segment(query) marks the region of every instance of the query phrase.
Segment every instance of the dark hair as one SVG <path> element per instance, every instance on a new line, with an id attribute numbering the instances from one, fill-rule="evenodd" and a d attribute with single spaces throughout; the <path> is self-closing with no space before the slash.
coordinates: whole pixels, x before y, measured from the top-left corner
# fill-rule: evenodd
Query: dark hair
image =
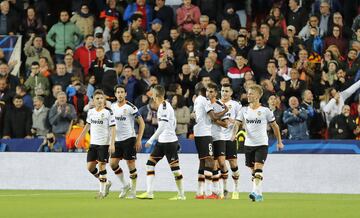
<path id="1" fill-rule="evenodd" d="M 231 84 L 227 83 L 223 84 L 222 87 L 226 88 L 230 88 L 232 91 L 232 87 Z"/>
<path id="2" fill-rule="evenodd" d="M 34 66 L 39 66 L 39 62 L 35 61 L 34 62 L 33 61 L 31 65 Z"/>
<path id="3" fill-rule="evenodd" d="M 176 106 L 177 108 L 181 108 L 187 105 L 185 103 L 185 98 L 181 95 L 176 95 L 174 97 L 176 96 L 177 98 L 177 102 Z"/>
<path id="4" fill-rule="evenodd" d="M 212 39 L 216 41 L 217 42 L 218 42 L 218 38 L 215 36 L 211 36 L 208 38 L 208 42 L 209 41 Z"/>
<path id="5" fill-rule="evenodd" d="M 264 35 L 261 33 L 257 33 L 256 37 L 260 37 L 264 39 Z"/>
<path id="6" fill-rule="evenodd" d="M 97 95 L 105 95 L 103 91 L 104 90 L 98 89 L 94 91 L 93 96 L 94 97 Z"/>
<path id="7" fill-rule="evenodd" d="M 44 56 L 40 56 L 39 59 L 44 59 L 46 63 L 50 63 L 49 62 L 48 58 Z"/>
<path id="8" fill-rule="evenodd" d="M 87 39 L 90 37 L 95 37 L 91 34 L 87 34 L 84 39 L 86 40 Z"/>
<path id="9" fill-rule="evenodd" d="M 23 100 L 23 97 L 17 94 L 13 97 L 14 98 L 11 100 L 15 101 L 13 100 L 19 99 Z"/>
<path id="10" fill-rule="evenodd" d="M 195 90 L 194 90 L 196 95 L 201 95 L 205 96 L 206 94 L 206 89 L 204 85 L 200 82 L 198 82 L 195 86 Z"/>
<path id="11" fill-rule="evenodd" d="M 218 86 L 216 85 L 217 84 L 212 82 L 208 84 L 208 88 L 210 89 L 214 89 L 217 93 L 218 89 L 217 91 Z"/>
<path id="12" fill-rule="evenodd" d="M 100 46 L 101 47 L 97 47 L 96 50 L 98 50 L 99 49 L 104 51 L 105 53 L 105 51 L 104 47 Z"/>
<path id="13" fill-rule="evenodd" d="M 114 92 L 116 92 L 118 88 L 121 88 L 125 90 L 126 93 L 126 86 L 122 84 L 117 84 L 114 88 Z"/>
<path id="14" fill-rule="evenodd" d="M 140 14 L 134 14 L 132 15 L 130 21 L 131 19 L 131 22 L 138 20 L 140 17 L 142 20 L 143 16 Z"/>
<path id="15" fill-rule="evenodd" d="M 17 86 L 22 92 L 26 92 L 26 86 L 24 85 L 17 85 Z"/>
<path id="16" fill-rule="evenodd" d="M 125 65 L 123 68 L 123 70 L 124 70 L 128 68 L 132 70 L 133 72 L 134 68 L 133 67 L 129 65 Z"/>

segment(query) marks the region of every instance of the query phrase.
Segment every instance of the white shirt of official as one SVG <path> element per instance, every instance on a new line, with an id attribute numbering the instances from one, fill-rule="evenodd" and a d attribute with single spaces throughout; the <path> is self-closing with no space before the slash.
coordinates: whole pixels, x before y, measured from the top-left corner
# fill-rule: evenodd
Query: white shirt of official
<path id="1" fill-rule="evenodd" d="M 115 119 L 111 109 L 107 108 L 101 109 L 103 110 L 98 111 L 94 108 L 88 111 L 86 122 L 91 125 L 90 126 L 90 144 L 99 145 L 109 145 L 110 141 L 110 127 L 115 126 Z"/>
<path id="2" fill-rule="evenodd" d="M 210 101 L 205 97 L 201 95 L 197 96 L 194 102 L 194 110 L 196 119 L 196 123 L 193 128 L 195 137 L 210 136 L 212 135 L 211 129 L 212 125 L 212 123 L 211 119 L 208 114 L 209 112 L 213 110 L 213 108 L 211 105 Z"/>
<path id="3" fill-rule="evenodd" d="M 225 132 L 226 128 L 220 126 L 215 123 L 212 123 L 212 127 L 211 129 L 213 140 L 213 141 L 226 140 L 225 136 Z M 211 104 L 212 107 L 215 113 L 219 113 L 223 111 L 225 109 L 224 104 L 221 103 L 220 100 L 216 100 L 215 102 Z M 220 119 L 220 120 L 224 120 L 229 118 L 228 115 L 228 113 L 225 113 Z"/>
<path id="4" fill-rule="evenodd" d="M 135 119 L 140 115 L 138 112 L 138 108 L 129 102 L 127 102 L 123 105 L 120 108 L 117 102 L 111 105 L 111 108 L 114 114 L 115 119 L 116 123 L 116 141 L 123 141 L 132 137 L 136 137 L 135 127 L 134 129 Z"/>
<path id="5" fill-rule="evenodd" d="M 242 107 L 236 119 L 239 121 L 241 121 L 246 131 L 245 146 L 255 146 L 268 145 L 267 125 L 270 123 L 276 121 L 273 112 L 267 107 L 260 106 L 255 110 L 249 107 Z"/>
<path id="6" fill-rule="evenodd" d="M 148 140 L 147 144 L 152 144 L 154 140 L 156 140 L 160 143 L 169 143 L 178 141 L 175 130 L 176 130 L 176 119 L 175 115 L 174 110 L 169 102 L 165 101 L 163 103 L 159 105 L 157 112 L 158 123 L 158 127 L 152 137 Z"/>
<path id="7" fill-rule="evenodd" d="M 232 120 L 235 121 L 236 118 L 241 109 L 241 104 L 236 101 L 232 100 L 229 100 L 229 101 L 225 103 L 221 101 L 222 103 L 226 105 L 229 111 L 226 114 L 227 117 Z M 228 128 L 225 128 L 224 132 L 225 138 L 225 140 L 231 140 L 233 134 L 234 122 L 229 122 Z"/>

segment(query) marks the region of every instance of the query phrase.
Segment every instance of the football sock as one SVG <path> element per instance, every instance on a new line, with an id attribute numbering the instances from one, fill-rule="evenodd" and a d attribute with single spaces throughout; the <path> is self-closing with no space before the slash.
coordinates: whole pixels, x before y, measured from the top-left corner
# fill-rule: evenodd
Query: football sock
<path id="1" fill-rule="evenodd" d="M 99 173 L 99 183 L 100 181 L 99 191 L 103 194 L 105 194 L 105 191 L 107 179 L 106 177 L 107 171 L 105 170 L 101 171 Z"/>
<path id="2" fill-rule="evenodd" d="M 219 194 L 220 190 L 219 182 L 220 176 L 220 175 L 218 170 L 214 170 L 213 173 L 212 179 L 213 185 L 213 193 L 218 194 Z"/>
<path id="3" fill-rule="evenodd" d="M 137 170 L 136 168 L 134 169 L 130 171 L 129 170 L 130 175 L 131 185 L 131 192 L 134 193 L 136 192 L 137 178 Z"/>
<path id="4" fill-rule="evenodd" d="M 262 187 L 263 173 L 262 169 L 256 169 L 255 172 L 254 179 L 256 188 L 256 192 L 258 195 L 262 195 Z"/>
<path id="5" fill-rule="evenodd" d="M 173 173 L 175 180 L 178 191 L 178 193 L 180 196 L 184 196 L 183 179 L 183 177 L 179 166 L 175 166 L 177 167 L 171 167 L 171 169 Z"/>
<path id="6" fill-rule="evenodd" d="M 234 190 L 235 192 L 239 192 L 240 191 L 239 188 L 239 180 L 240 174 L 238 168 L 239 167 L 234 167 L 236 168 L 231 168 L 232 172 L 232 176 L 234 183 Z"/>
<path id="7" fill-rule="evenodd" d="M 227 183 L 228 175 L 228 171 L 221 171 L 221 175 L 222 183 L 221 182 L 222 188 L 220 190 L 223 194 L 224 190 L 228 190 Z"/>
<path id="8" fill-rule="evenodd" d="M 255 177 L 255 173 L 253 173 L 252 176 L 252 192 L 256 193 L 256 188 Z"/>
<path id="9" fill-rule="evenodd" d="M 199 196 L 204 195 L 204 187 L 205 183 L 204 170 L 199 170 L 198 173 L 199 173 L 198 178 L 198 184 L 197 195 Z"/>
<path id="10" fill-rule="evenodd" d="M 204 170 L 205 180 L 205 195 L 208 196 L 212 194 L 212 176 L 213 174 L 211 169 L 207 168 Z"/>
<path id="11" fill-rule="evenodd" d="M 118 166 L 113 168 L 113 170 L 116 176 L 118 177 L 120 182 L 123 187 L 124 187 L 128 184 L 127 183 L 125 180 L 123 171 L 119 165 Z"/>
<path id="12" fill-rule="evenodd" d="M 148 194 L 152 194 L 153 192 L 153 185 L 155 174 L 155 165 L 157 164 L 151 161 L 149 159 L 146 166 L 147 172 L 146 182 L 147 186 L 147 192 Z"/>

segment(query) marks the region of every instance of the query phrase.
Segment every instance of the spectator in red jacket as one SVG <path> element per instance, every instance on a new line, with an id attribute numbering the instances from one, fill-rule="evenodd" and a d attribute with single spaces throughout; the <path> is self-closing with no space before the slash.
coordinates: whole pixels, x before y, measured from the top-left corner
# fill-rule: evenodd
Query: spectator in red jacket
<path id="1" fill-rule="evenodd" d="M 93 46 L 94 38 L 92 35 L 87 35 L 84 40 L 84 45 L 76 49 L 74 56 L 74 60 L 75 60 L 79 61 L 84 70 L 84 75 L 87 76 L 88 74 L 88 72 L 92 62 L 96 59 L 96 51 Z"/>

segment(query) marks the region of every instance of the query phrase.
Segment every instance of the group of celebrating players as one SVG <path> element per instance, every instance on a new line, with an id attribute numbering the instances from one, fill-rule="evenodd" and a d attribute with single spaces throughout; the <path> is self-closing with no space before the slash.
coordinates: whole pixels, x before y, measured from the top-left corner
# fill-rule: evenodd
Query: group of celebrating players
<path id="1" fill-rule="evenodd" d="M 277 149 L 283 149 L 280 131 L 272 111 L 268 108 L 262 106 L 259 102 L 263 92 L 260 85 L 252 85 L 247 92 L 249 106 L 243 107 L 237 102 L 231 99 L 232 91 L 231 85 L 225 84 L 221 87 L 221 98 L 217 100 L 218 88 L 214 83 L 207 84 L 199 83 L 195 87 L 195 93 L 194 110 L 196 122 L 194 129 L 195 143 L 199 158 L 198 181 L 198 187 L 195 199 L 222 199 L 230 198 L 228 188 L 228 171 L 225 159 L 229 161 L 234 187 L 231 199 L 239 199 L 239 179 L 240 175 L 237 163 L 237 146 L 234 138 L 240 127 L 244 128 L 247 134 L 244 142 L 246 165 L 251 169 L 253 187 L 249 197 L 252 201 L 258 202 L 263 201 L 262 190 L 263 168 L 268 152 L 267 124 L 271 126 L 277 139 Z M 137 171 L 135 166 L 136 154 L 142 147 L 141 142 L 145 126 L 144 121 L 135 106 L 126 100 L 126 90 L 124 85 L 117 85 L 114 89 L 117 100 L 110 108 L 105 107 L 105 96 L 102 90 L 96 90 L 93 95 L 95 107 L 88 111 L 85 128 L 75 143 L 76 147 L 83 136 L 90 130 L 91 135 L 90 142 L 90 147 L 87 154 L 87 167 L 90 173 L 99 179 L 100 188 L 97 198 L 102 199 L 108 195 L 111 183 L 107 178 L 106 165 L 110 159 L 110 165 L 122 186 L 119 197 L 131 199 L 153 199 L 155 170 L 156 165 L 165 155 L 173 173 L 178 191 L 177 195 L 169 200 L 186 200 L 183 185 L 183 179 L 178 157 L 179 143 L 175 132 L 176 126 L 176 119 L 174 110 L 169 102 L 165 98 L 165 88 L 158 84 L 152 88 L 152 96 L 157 108 L 158 128 L 144 146 L 149 147 L 156 141 L 154 148 L 146 164 L 147 175 L 146 179 L 147 191 L 136 196 Z M 125 178 L 119 163 L 122 159 L 126 160 L 131 180 L 130 184 Z M 139 126 L 137 134 L 134 127 L 135 120 Z"/>

